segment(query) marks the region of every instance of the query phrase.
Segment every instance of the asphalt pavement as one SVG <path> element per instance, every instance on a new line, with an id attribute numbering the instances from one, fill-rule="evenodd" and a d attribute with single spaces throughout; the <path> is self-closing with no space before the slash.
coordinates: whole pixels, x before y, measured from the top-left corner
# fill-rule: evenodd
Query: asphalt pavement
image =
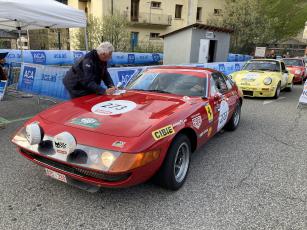
<path id="1" fill-rule="evenodd" d="M 307 229 L 307 110 L 297 110 L 297 103 L 303 86 L 297 84 L 291 92 L 282 92 L 279 100 L 263 99 L 244 99 L 241 122 L 238 129 L 233 132 L 225 132 L 217 135 L 192 156 L 191 166 L 186 183 L 178 192 L 166 191 L 150 182 L 126 189 L 103 189 L 97 193 L 89 193 L 52 179 L 44 175 L 44 170 L 21 156 L 16 151 L 14 145 L 9 142 L 16 129 L 22 125 L 24 119 L 53 104 L 48 101 L 42 101 L 39 105 L 36 98 L 25 98 L 7 97 L 6 101 L 0 102 L 0 118 L 6 120 L 6 127 L 0 129 L 0 229 L 119 229 L 277 229 Z"/>

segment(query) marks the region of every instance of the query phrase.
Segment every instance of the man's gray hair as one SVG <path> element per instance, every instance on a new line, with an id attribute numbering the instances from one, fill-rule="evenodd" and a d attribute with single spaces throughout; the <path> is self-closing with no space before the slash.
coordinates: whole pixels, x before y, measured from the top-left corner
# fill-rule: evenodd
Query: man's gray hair
<path id="1" fill-rule="evenodd" d="M 107 53 L 113 52 L 114 50 L 114 49 L 113 45 L 109 42 L 104 42 L 100 44 L 97 48 L 97 50 L 96 48 L 98 54 Z"/>

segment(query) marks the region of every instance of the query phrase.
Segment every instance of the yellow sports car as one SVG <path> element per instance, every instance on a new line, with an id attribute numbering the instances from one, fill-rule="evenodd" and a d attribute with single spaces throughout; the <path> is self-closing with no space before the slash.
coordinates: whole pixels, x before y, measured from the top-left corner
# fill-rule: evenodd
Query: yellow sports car
<path id="1" fill-rule="evenodd" d="M 254 59 L 247 62 L 243 67 L 241 71 L 235 72 L 229 75 L 229 76 L 237 85 L 242 91 L 244 96 L 253 97 L 271 97 L 278 98 L 281 90 L 285 89 L 291 92 L 293 85 L 293 79 L 294 75 L 289 72 L 286 68 L 285 64 L 282 60 L 268 59 Z"/>

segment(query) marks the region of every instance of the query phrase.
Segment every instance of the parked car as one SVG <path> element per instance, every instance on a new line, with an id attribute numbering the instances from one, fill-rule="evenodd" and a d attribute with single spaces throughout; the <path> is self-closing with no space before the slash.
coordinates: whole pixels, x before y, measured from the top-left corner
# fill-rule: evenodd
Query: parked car
<path id="1" fill-rule="evenodd" d="M 268 59 L 254 59 L 247 62 L 243 67 L 241 71 L 235 72 L 228 76 L 239 85 L 238 86 L 243 92 L 243 96 L 254 97 L 271 97 L 278 98 L 280 94 L 281 90 L 285 89 L 291 92 L 293 85 L 293 79 L 294 75 L 290 73 L 286 68 L 285 64 L 282 60 Z"/>
<path id="2" fill-rule="evenodd" d="M 284 61 L 287 68 L 294 76 L 293 81 L 294 83 L 298 83 L 302 84 L 306 78 L 307 77 L 307 73 L 304 59 L 302 58 L 284 58 L 283 61 Z"/>
<path id="3" fill-rule="evenodd" d="M 160 67 L 148 69 L 131 80 L 126 89 L 111 96 L 104 95 L 100 96 L 90 95 L 68 101 L 40 113 L 24 124 L 13 137 L 12 142 L 18 146 L 18 150 L 22 156 L 45 168 L 47 175 L 64 182 L 77 186 L 82 189 L 93 190 L 100 187 L 126 187 L 141 183 L 152 177 L 167 189 L 176 190 L 182 186 L 187 176 L 190 165 L 191 153 L 209 140 L 222 129 L 234 130 L 239 126 L 242 102 L 242 95 L 236 85 L 226 76 L 216 70 L 187 67 Z"/>

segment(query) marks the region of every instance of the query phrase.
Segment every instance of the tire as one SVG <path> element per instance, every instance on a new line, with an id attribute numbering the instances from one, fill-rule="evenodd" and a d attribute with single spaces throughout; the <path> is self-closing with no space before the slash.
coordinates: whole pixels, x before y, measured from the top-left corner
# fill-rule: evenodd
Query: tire
<path id="1" fill-rule="evenodd" d="M 291 92 L 293 88 L 293 83 L 294 85 L 293 80 L 291 84 L 288 88 L 287 86 L 286 90 L 287 92 Z"/>
<path id="2" fill-rule="evenodd" d="M 167 154 L 161 167 L 159 171 L 155 177 L 155 181 L 161 186 L 167 189 L 172 190 L 177 190 L 182 187 L 186 179 L 188 172 L 190 163 L 191 149 L 191 145 L 190 141 L 186 135 L 179 134 L 172 143 L 168 150 Z"/>
<path id="3" fill-rule="evenodd" d="M 281 88 L 281 83 L 279 82 L 276 89 L 275 94 L 273 98 L 278 99 L 280 94 Z"/>
<path id="4" fill-rule="evenodd" d="M 239 103 L 237 103 L 235 110 L 232 115 L 231 119 L 228 122 L 225 127 L 226 130 L 230 131 L 234 131 L 238 126 L 240 122 L 241 112 L 241 104 Z"/>

